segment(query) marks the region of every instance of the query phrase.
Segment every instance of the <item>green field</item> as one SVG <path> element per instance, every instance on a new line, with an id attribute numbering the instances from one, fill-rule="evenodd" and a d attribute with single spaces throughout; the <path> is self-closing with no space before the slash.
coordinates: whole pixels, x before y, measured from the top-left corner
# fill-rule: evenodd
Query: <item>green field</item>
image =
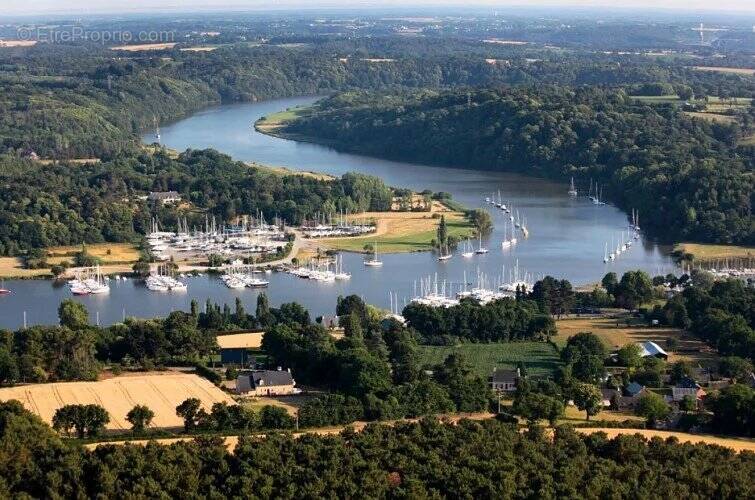
<path id="1" fill-rule="evenodd" d="M 469 343 L 456 346 L 419 346 L 423 363 L 432 365 L 441 363 L 450 353 L 461 353 L 472 367 L 474 372 L 485 378 L 491 374 L 494 368 L 514 369 L 521 360 L 529 376 L 552 376 L 561 363 L 559 356 L 555 348 L 550 344 L 543 342 L 511 342 L 507 343 L 475 344 Z"/>
<path id="2" fill-rule="evenodd" d="M 299 106 L 291 108 L 265 116 L 259 119 L 254 125 L 259 129 L 265 129 L 276 128 L 282 125 L 286 122 L 293 120 L 306 111 L 307 111 L 311 108 L 307 106 Z"/>
<path id="3" fill-rule="evenodd" d="M 363 238 L 335 238 L 324 240 L 324 244 L 330 248 L 344 251 L 363 252 L 365 245 L 377 245 L 379 253 L 397 253 L 423 251 L 428 251 L 433 249 L 431 242 L 437 238 L 437 230 L 433 230 L 417 232 L 406 234 L 388 234 L 379 236 Z M 463 220 L 447 220 L 448 234 L 464 239 L 473 235 L 473 225 Z"/>
<path id="4" fill-rule="evenodd" d="M 679 97 L 676 95 L 664 95 L 662 96 L 631 96 L 633 99 L 650 104 L 661 104 L 676 103 L 680 101 Z"/>

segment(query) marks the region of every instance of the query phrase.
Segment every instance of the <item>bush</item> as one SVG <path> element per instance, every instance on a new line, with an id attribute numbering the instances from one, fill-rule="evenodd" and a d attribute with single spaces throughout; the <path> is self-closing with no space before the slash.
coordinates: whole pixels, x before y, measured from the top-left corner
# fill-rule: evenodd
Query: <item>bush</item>
<path id="1" fill-rule="evenodd" d="M 220 374 L 202 364 L 195 364 L 195 373 L 200 376 L 210 381 L 214 384 L 218 386 L 222 384 L 223 380 Z"/>

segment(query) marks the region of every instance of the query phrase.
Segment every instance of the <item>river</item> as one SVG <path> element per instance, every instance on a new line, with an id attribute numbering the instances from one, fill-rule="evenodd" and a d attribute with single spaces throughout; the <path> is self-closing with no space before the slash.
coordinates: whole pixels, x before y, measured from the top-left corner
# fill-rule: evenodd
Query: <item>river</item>
<path id="1" fill-rule="evenodd" d="M 570 198 L 565 184 L 513 174 L 437 167 L 382 160 L 338 152 L 328 147 L 276 138 L 256 132 L 252 125 L 258 118 L 283 109 L 313 102 L 312 96 L 213 107 L 166 126 L 161 131 L 163 144 L 177 150 L 214 148 L 241 160 L 337 175 L 352 171 L 374 174 L 393 186 L 452 193 L 454 199 L 469 207 L 487 208 L 493 216 L 495 230 L 483 244 L 489 247 L 490 253 L 469 259 L 458 256 L 441 263 L 430 253 L 383 255 L 384 267 L 367 268 L 361 264 L 362 255 L 345 254 L 344 266 L 353 276 L 350 281 L 327 284 L 303 280 L 281 273 L 269 275 L 271 283 L 267 293 L 273 305 L 296 301 L 308 308 L 313 316 L 334 313 L 337 295 L 358 294 L 370 303 L 388 308 L 390 292 L 395 292 L 401 305 L 412 296 L 417 279 L 431 275 L 450 290 L 462 286 L 464 275 L 472 283 L 480 272 L 492 283 L 517 264 L 536 278 L 549 274 L 579 285 L 598 281 L 606 272 L 613 271 L 619 274 L 631 269 L 642 269 L 652 274 L 671 272 L 674 267 L 667 248 L 641 238 L 616 261 L 606 264 L 602 262 L 604 246 L 628 227 L 627 215 L 611 205 L 596 206 L 583 196 Z M 110 295 L 75 298 L 87 306 L 93 320 L 107 325 L 121 320 L 124 315 L 145 318 L 165 315 L 175 309 L 187 310 L 192 299 L 232 304 L 239 296 L 248 310 L 253 310 L 258 292 L 251 290 L 233 291 L 226 288 L 216 277 L 204 276 L 188 279 L 188 292 L 180 294 L 154 294 L 134 281 L 112 282 Z M 48 281 L 9 281 L 5 283 L 14 293 L 0 297 L 0 328 L 17 328 L 23 324 L 25 311 L 27 324 L 52 324 L 56 322 L 58 303 L 71 295 L 66 287 L 55 286 Z M 513 205 L 527 221 L 530 237 L 508 250 L 502 250 L 500 244 L 507 215 L 484 202 L 485 197 L 499 191 L 505 203 Z M 155 138 L 149 133 L 143 139 L 151 143 Z"/>

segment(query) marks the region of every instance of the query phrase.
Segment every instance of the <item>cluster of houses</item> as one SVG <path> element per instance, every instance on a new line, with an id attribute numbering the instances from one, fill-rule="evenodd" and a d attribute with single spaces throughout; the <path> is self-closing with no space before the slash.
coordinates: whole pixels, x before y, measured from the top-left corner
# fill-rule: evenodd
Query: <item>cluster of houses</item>
<path id="1" fill-rule="evenodd" d="M 707 393 L 713 390 L 721 389 L 731 382 L 726 379 L 715 379 L 710 370 L 703 368 L 698 368 L 689 376 L 685 376 L 660 391 L 656 388 L 648 388 L 636 382 L 631 382 L 620 388 L 601 388 L 602 404 L 606 409 L 622 411 L 633 411 L 641 397 L 651 391 L 660 393 L 672 407 L 678 408 L 680 403 L 686 398 L 690 398 L 697 403 L 698 408 L 702 408 L 702 402 Z M 517 387 L 517 382 L 521 376 L 519 369 L 499 369 L 495 368 L 489 378 L 489 382 L 492 389 L 500 394 L 508 394 L 513 395 Z M 642 358 L 653 357 L 668 361 L 668 353 L 656 343 L 651 341 L 638 342 Z M 755 384 L 755 379 L 751 382 Z"/>

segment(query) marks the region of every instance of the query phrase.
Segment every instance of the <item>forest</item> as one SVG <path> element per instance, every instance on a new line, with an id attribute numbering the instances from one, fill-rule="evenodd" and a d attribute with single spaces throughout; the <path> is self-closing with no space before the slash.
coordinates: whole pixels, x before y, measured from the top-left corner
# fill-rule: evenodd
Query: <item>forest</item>
<path id="1" fill-rule="evenodd" d="M 190 226 L 203 227 L 206 215 L 230 222 L 242 215 L 263 214 L 269 222 L 278 217 L 293 225 L 318 213 L 353 212 L 389 209 L 393 192 L 376 177 L 351 173 L 335 180 L 319 180 L 312 177 L 293 175 L 278 175 L 264 169 L 248 165 L 212 150 L 189 150 L 175 158 L 159 149 L 155 154 L 141 153 L 137 155 L 121 156 L 109 161 L 81 164 L 63 162 L 50 165 L 0 155 L 0 185 L 14 187 L 0 190 L 0 254 L 15 255 L 35 248 L 86 243 L 135 241 L 148 232 L 152 218 L 157 216 L 162 227 L 173 229 L 179 217 L 186 217 Z M 186 203 L 180 206 L 154 206 L 142 198 L 151 191 L 178 191 Z"/>
<path id="2" fill-rule="evenodd" d="M 573 175 L 581 192 L 587 195 L 590 184 L 605 199 L 629 212 L 637 208 L 643 229 L 660 240 L 755 244 L 755 220 L 752 216 L 752 148 L 737 146 L 742 132 L 741 127 L 690 119 L 673 106 L 651 106 L 635 100 L 620 88 L 540 86 L 534 87 L 381 93 L 368 92 L 342 93 L 322 101 L 308 114 L 302 114 L 283 130 L 322 141 L 347 151 L 402 160 L 483 169 L 512 171 L 567 181 Z"/>
<path id="3" fill-rule="evenodd" d="M 323 40 L 295 51 L 275 46 L 228 45 L 210 52 L 185 52 L 177 49 L 156 55 L 147 53 L 129 58 L 99 46 L 46 44 L 36 47 L 0 51 L 0 91 L 6 98 L 0 102 L 0 153 L 33 151 L 43 158 L 109 158 L 137 147 L 137 132 L 174 119 L 206 106 L 223 102 L 253 101 L 298 95 L 324 95 L 335 91 L 459 87 L 495 87 L 503 85 L 554 84 L 572 86 L 594 85 L 609 86 L 655 83 L 686 84 L 698 95 L 719 95 L 749 96 L 753 91 L 752 82 L 738 76 L 692 70 L 682 64 L 638 57 L 589 53 L 533 52 L 489 46 L 451 39 L 419 40 L 380 37 L 349 40 Z M 369 58 L 392 58 L 391 64 L 372 64 Z M 501 65 L 485 62 L 490 57 L 501 58 Z"/>
<path id="4" fill-rule="evenodd" d="M 270 434 L 264 438 L 243 436 L 231 454 L 217 437 L 200 437 L 193 441 L 164 446 L 155 444 L 118 446 L 104 445 L 91 452 L 63 440 L 35 416 L 14 402 L 0 404 L 0 495 L 10 498 L 19 496 L 81 498 L 106 497 L 243 497 L 272 498 L 335 497 L 406 498 L 444 497 L 455 498 L 557 498 L 590 496 L 620 498 L 747 498 L 752 497 L 755 456 L 751 453 L 734 453 L 719 446 L 685 445 L 656 438 L 649 442 L 636 435 L 608 439 L 602 434 L 583 436 L 563 427 L 556 430 L 553 440 L 535 431 L 523 434 L 513 426 L 492 420 L 482 422 L 462 421 L 457 425 L 428 420 L 391 426 L 371 425 L 361 432 L 345 431 L 337 436 Z"/>

